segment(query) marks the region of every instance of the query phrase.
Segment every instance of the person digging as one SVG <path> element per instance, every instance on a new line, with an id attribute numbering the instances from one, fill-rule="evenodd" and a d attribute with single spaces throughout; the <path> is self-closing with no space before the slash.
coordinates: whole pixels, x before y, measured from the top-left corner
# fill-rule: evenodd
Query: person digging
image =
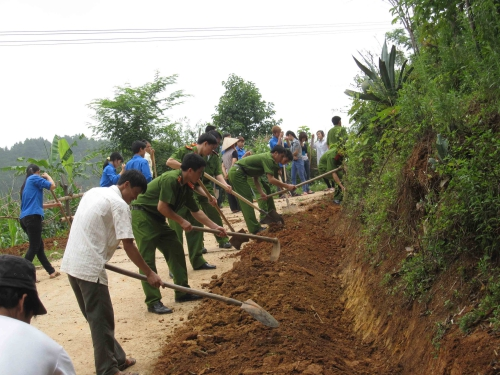
<path id="1" fill-rule="evenodd" d="M 252 178 L 256 188 L 262 199 L 266 199 L 269 211 L 276 210 L 273 197 L 267 198 L 267 195 L 271 193 L 269 186 L 265 185 L 263 189 L 259 181 L 260 176 L 266 175 L 268 182 L 280 188 L 292 191 L 296 188 L 295 185 L 288 184 L 281 182 L 278 178 L 278 174 L 280 167 L 279 163 L 284 165 L 294 158 L 289 149 L 286 149 L 282 146 L 277 145 L 269 152 L 249 156 L 238 161 L 229 171 L 229 179 L 232 184 L 234 190 L 243 197 L 252 203 L 253 197 L 252 189 L 248 182 L 248 178 Z M 249 232 L 255 234 L 265 229 L 260 224 L 256 217 L 254 208 L 240 200 L 240 206 Z"/>
<path id="2" fill-rule="evenodd" d="M 212 130 L 202 135 L 195 146 L 185 146 L 178 149 L 167 161 L 167 165 L 173 169 L 179 169 L 184 156 L 190 153 L 195 153 L 202 156 L 207 162 L 205 172 L 214 177 L 224 185 L 226 192 L 232 194 L 232 188 L 226 182 L 222 173 L 222 164 L 219 156 L 215 149 L 219 146 L 222 137 L 217 131 Z M 200 260 L 207 251 L 204 246 L 203 233 L 190 232 L 186 234 L 186 239 L 188 243 L 188 251 L 193 269 L 215 269 L 216 267 Z M 222 220 L 218 211 L 212 199 L 214 192 L 212 183 L 203 176 L 202 181 L 212 197 L 206 197 L 205 194 L 195 194 L 195 199 L 208 218 L 220 226 L 222 226 Z M 227 237 L 215 236 L 219 248 L 230 249 L 232 246 Z M 216 141 L 211 150 L 199 141 L 206 139 L 210 139 L 206 136 L 212 136 Z M 188 210 L 186 209 L 178 214 L 188 219 L 194 225 L 200 226 L 190 215 Z M 171 227 L 176 230 L 180 240 L 182 241 L 182 229 L 173 221 Z"/>
<path id="3" fill-rule="evenodd" d="M 194 185 L 200 178 L 204 172 L 206 161 L 199 155 L 195 153 L 188 153 L 183 159 L 180 170 L 175 170 L 164 173 L 149 184 L 146 192 L 138 197 L 131 206 L 132 214 L 132 226 L 136 242 L 140 252 L 149 267 L 156 272 L 155 254 L 157 249 L 162 253 L 172 274 L 175 284 L 188 287 L 188 277 L 183 246 L 175 230 L 171 227 L 169 223 L 175 223 L 188 233 L 192 230 L 193 223 L 179 214 L 186 208 L 194 220 L 212 229 L 218 230 L 221 236 L 227 236 L 225 229 L 212 221 L 200 210 L 193 196 Z M 160 291 L 147 283 L 142 282 L 147 307 L 149 312 L 160 314 L 170 313 L 173 311 L 162 304 Z M 175 301 L 179 303 L 197 300 L 203 297 L 175 290 Z M 200 269 L 204 264 L 200 264 L 197 268 Z M 168 225 L 165 218 L 169 219 Z M 215 140 L 213 136 L 207 135 Z"/>
<path id="4" fill-rule="evenodd" d="M 141 193 L 147 190 L 147 182 L 143 174 L 137 170 L 127 170 L 121 176 L 116 185 L 109 187 L 100 187 L 94 188 L 85 193 L 76 212 L 62 261 L 61 270 L 66 273 L 81 311 L 89 325 L 93 344 L 96 375 L 121 375 L 122 371 L 136 363 L 135 358 L 128 358 L 115 337 L 114 312 L 108 288 L 108 279 L 104 266 L 112 257 L 121 239 L 127 257 L 146 275 L 149 287 L 156 290 L 163 284 L 161 278 L 148 266 L 135 245 L 129 205 Z"/>

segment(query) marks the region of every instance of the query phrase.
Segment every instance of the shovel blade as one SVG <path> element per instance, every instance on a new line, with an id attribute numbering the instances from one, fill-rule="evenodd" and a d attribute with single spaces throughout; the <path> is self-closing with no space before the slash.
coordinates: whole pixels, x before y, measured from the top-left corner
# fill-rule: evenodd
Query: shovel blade
<path id="1" fill-rule="evenodd" d="M 278 241 L 277 243 L 273 243 L 273 247 L 271 253 L 270 260 L 273 261 L 273 262 L 278 260 L 280 253 L 280 244 Z"/>
<path id="2" fill-rule="evenodd" d="M 279 327 L 279 322 L 270 314 L 255 302 L 249 299 L 249 300 L 242 302 L 241 309 L 250 314 L 252 317 L 268 327 L 275 328 Z"/>
<path id="3" fill-rule="evenodd" d="M 281 215 L 276 212 L 275 210 L 272 210 L 267 213 L 263 212 L 267 215 L 260 221 L 265 224 L 278 223 L 284 224 L 284 221 Z"/>
<path id="4" fill-rule="evenodd" d="M 247 238 L 236 236 L 232 236 L 229 241 L 231 244 L 235 249 L 240 250 L 241 246 L 244 242 L 248 242 L 250 240 Z M 246 233 L 246 231 L 242 228 L 237 232 L 240 233 Z"/>

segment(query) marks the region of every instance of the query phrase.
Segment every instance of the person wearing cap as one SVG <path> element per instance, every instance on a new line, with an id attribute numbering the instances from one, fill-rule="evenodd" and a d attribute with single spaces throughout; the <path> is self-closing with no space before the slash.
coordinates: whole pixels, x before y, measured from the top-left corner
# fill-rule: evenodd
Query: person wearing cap
<path id="1" fill-rule="evenodd" d="M 114 314 L 109 292 L 105 265 L 112 257 L 120 240 L 129 259 L 146 275 L 149 287 L 158 289 L 162 284 L 161 278 L 147 264 L 140 254 L 134 242 L 129 204 L 148 189 L 146 179 L 139 170 L 126 170 L 115 185 L 108 187 L 96 187 L 85 193 L 77 209 L 64 254 L 61 269 L 68 274 L 68 278 L 81 311 L 89 324 L 94 351 L 96 375 L 109 375 L 122 374 L 121 371 L 135 364 L 136 360 L 132 358 L 127 358 L 125 352 L 115 338 L 114 325 Z"/>
<path id="2" fill-rule="evenodd" d="M 180 170 L 169 171 L 154 179 L 148 186 L 146 193 L 140 195 L 131 207 L 132 211 L 132 222 L 134 234 L 139 250 L 149 266 L 154 270 L 156 269 L 156 248 L 160 251 L 167 262 L 175 283 L 180 286 L 189 287 L 185 256 L 183 246 L 178 235 L 170 223 L 174 222 L 189 234 L 194 224 L 181 214 L 185 206 L 197 224 L 202 224 L 219 231 L 221 235 L 227 236 L 224 228 L 211 221 L 199 208 L 193 196 L 196 183 L 204 172 L 206 162 L 199 154 L 189 153 L 183 159 Z M 143 282 L 142 286 L 146 297 L 145 302 L 149 312 L 157 314 L 165 314 L 171 312 L 161 301 L 162 297 L 160 291 Z M 198 300 L 199 296 L 175 290 L 175 302 L 180 303 Z M 165 218 L 169 219 L 167 224 Z"/>
<path id="3" fill-rule="evenodd" d="M 229 184 L 228 176 L 228 172 L 233 165 L 238 161 L 238 154 L 236 149 L 236 145 L 239 140 L 238 138 L 225 137 L 223 142 L 222 149 L 223 153 L 222 160 L 222 170 L 223 176 L 227 184 Z M 237 198 L 232 194 L 228 194 L 228 201 L 232 212 L 236 213 L 241 211 Z"/>
<path id="4" fill-rule="evenodd" d="M 34 265 L 24 258 L 12 255 L 0 255 L 0 373 L 11 375 L 24 375 L 28 374 L 47 375 L 71 375 L 76 374 L 71 359 L 63 347 L 41 331 L 30 325 L 31 319 L 35 316 L 48 314 L 38 295 L 36 287 L 36 271 Z"/>
<path id="5" fill-rule="evenodd" d="M 271 192 L 268 186 L 262 187 L 259 181 L 260 176 L 266 175 L 268 182 L 280 188 L 289 190 L 293 190 L 297 187 L 282 182 L 278 179 L 279 163 L 284 164 L 288 163 L 293 157 L 289 149 L 285 149 L 284 147 L 277 145 L 269 152 L 248 156 L 238 161 L 229 171 L 229 179 L 237 193 L 251 202 L 253 198 L 252 190 L 248 182 L 248 178 L 252 178 L 257 190 L 260 194 L 261 199 L 266 199 L 268 210 L 275 210 L 275 206 L 273 197 L 267 197 Z M 248 229 L 250 233 L 255 234 L 265 229 L 261 227 L 259 222 L 256 218 L 254 208 L 243 202 L 239 202 Z"/>
<path id="6" fill-rule="evenodd" d="M 198 140 L 196 145 L 181 147 L 167 160 L 167 166 L 173 169 L 179 169 L 184 156 L 190 153 L 195 153 L 203 157 L 206 161 L 207 165 L 205 169 L 206 173 L 216 178 L 227 186 L 226 191 L 230 194 L 232 191 L 231 186 L 227 185 L 222 175 L 221 162 L 218 153 L 213 150 L 218 147 L 222 136 L 216 130 L 212 130 L 207 133 L 202 134 Z M 200 260 L 207 251 L 204 246 L 203 237 L 203 233 L 199 232 L 193 233 L 186 233 L 186 237 L 188 245 L 188 251 L 190 256 L 190 260 L 194 270 L 215 269 L 216 265 L 212 265 L 207 262 L 202 264 Z M 217 204 L 214 196 L 212 182 L 202 176 L 202 181 L 211 195 L 210 199 L 203 194 L 195 194 L 195 199 L 202 210 L 210 219 L 218 225 L 222 227 L 222 220 L 216 209 L 212 206 Z M 221 237 L 215 236 L 220 248 L 231 248 L 228 237 Z M 170 222 L 171 227 L 176 231 L 182 240 L 182 230 L 176 222 Z M 188 211 L 178 213 L 194 225 L 200 225 L 192 220 Z M 205 140 L 210 140 L 211 149 L 203 144 Z"/>

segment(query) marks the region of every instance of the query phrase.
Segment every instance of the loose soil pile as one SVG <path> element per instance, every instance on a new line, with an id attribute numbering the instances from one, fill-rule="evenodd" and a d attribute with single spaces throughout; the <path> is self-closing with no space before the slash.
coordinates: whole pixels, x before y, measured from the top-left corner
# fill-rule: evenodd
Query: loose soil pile
<path id="1" fill-rule="evenodd" d="M 178 330 L 167 346 L 155 369 L 155 374 L 388 374 L 399 373 L 398 367 L 386 364 L 384 352 L 373 345 L 364 343 L 352 333 L 351 323 L 344 318 L 344 286 L 339 277 L 340 265 L 347 239 L 335 235 L 335 224 L 340 218 L 340 207 L 325 201 L 314 206 L 303 212 L 286 217 L 286 227 L 266 235 L 279 237 L 281 244 L 281 256 L 278 262 L 269 262 L 271 246 L 265 242 L 248 244 L 239 254 L 242 260 L 236 263 L 233 270 L 212 281 L 208 286 L 213 293 L 221 294 L 243 301 L 251 299 L 260 305 L 280 322 L 279 328 L 274 329 L 266 327 L 238 308 L 211 300 L 206 300 L 190 314 L 188 323 Z"/>

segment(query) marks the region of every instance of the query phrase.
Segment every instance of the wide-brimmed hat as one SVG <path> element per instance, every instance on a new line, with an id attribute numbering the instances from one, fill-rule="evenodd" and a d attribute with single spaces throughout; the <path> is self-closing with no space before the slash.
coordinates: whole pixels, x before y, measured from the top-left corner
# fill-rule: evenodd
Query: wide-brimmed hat
<path id="1" fill-rule="evenodd" d="M 224 151 L 238 142 L 238 139 L 236 138 L 227 137 L 223 139 L 222 150 Z"/>
<path id="2" fill-rule="evenodd" d="M 36 293 L 39 303 L 34 312 L 35 315 L 40 315 L 47 314 L 47 311 L 38 297 L 36 286 L 36 270 L 33 264 L 24 258 L 12 255 L 0 255 L 0 287 L 7 287 L 23 289 L 34 291 Z"/>

